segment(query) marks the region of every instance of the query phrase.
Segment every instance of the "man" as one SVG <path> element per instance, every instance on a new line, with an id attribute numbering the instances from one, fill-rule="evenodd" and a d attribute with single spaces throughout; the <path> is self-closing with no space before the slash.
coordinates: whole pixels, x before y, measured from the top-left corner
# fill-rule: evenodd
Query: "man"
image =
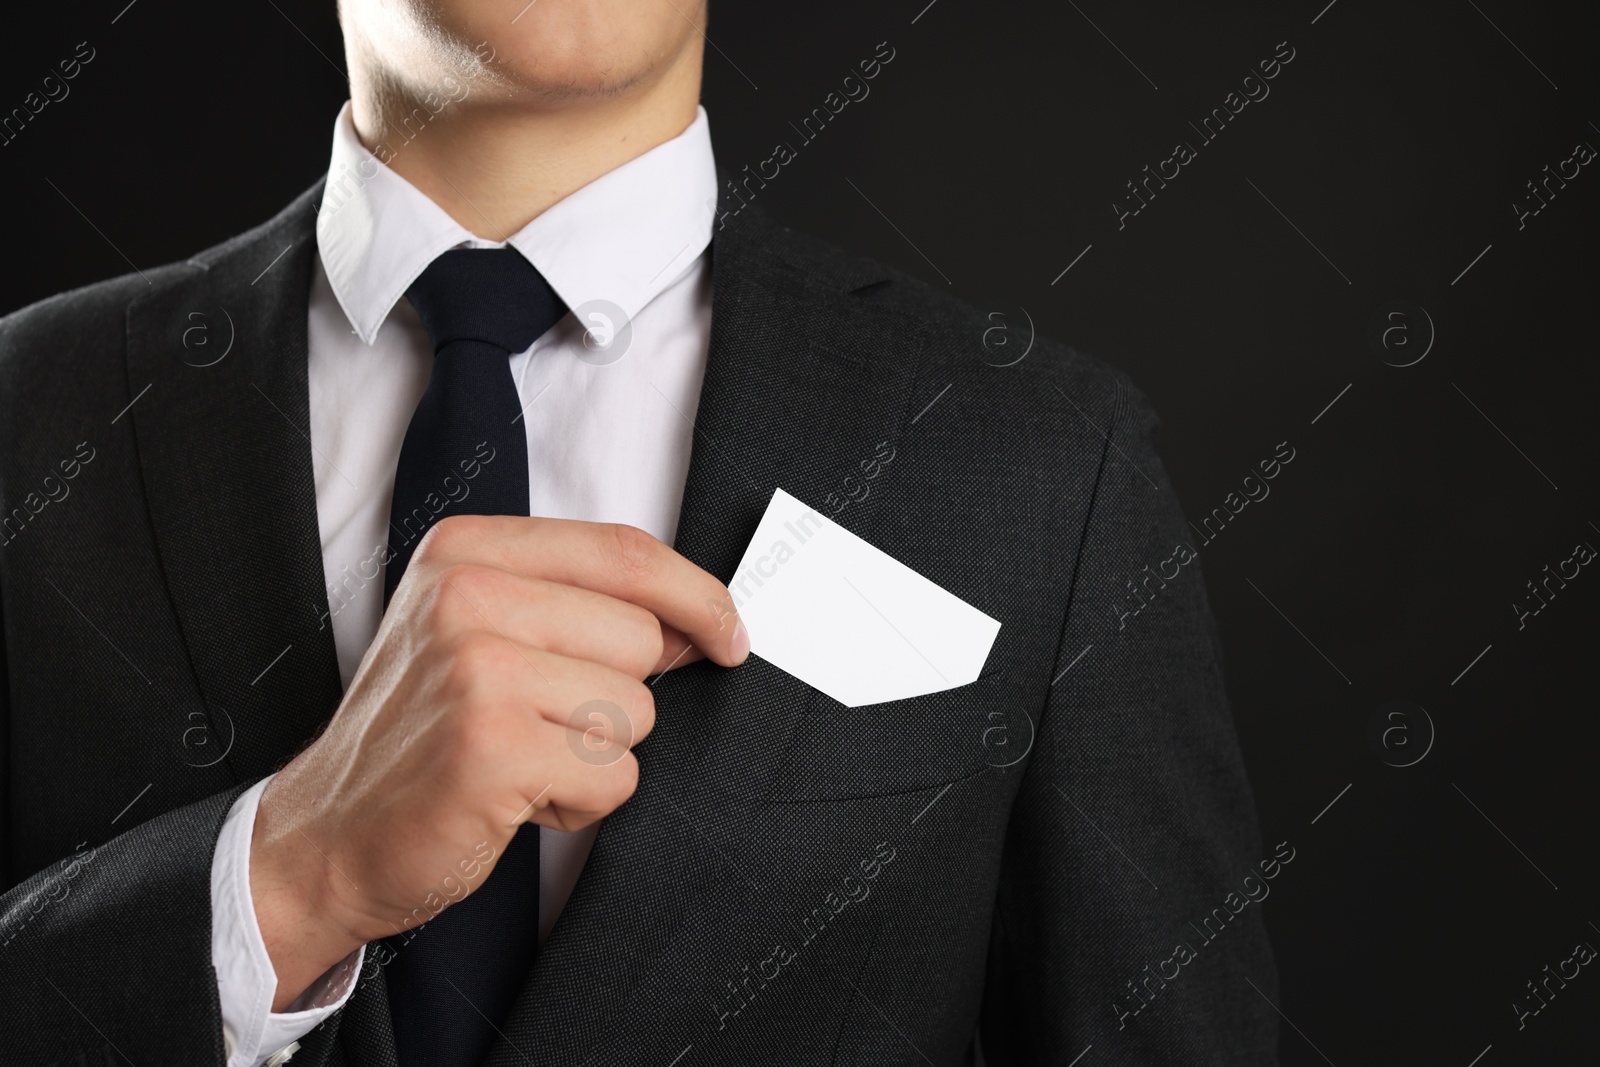
<path id="1" fill-rule="evenodd" d="M 715 172 L 700 94 L 702 4 L 349 0 L 341 8 L 353 99 L 337 119 L 329 176 L 262 227 L 183 262 L 59 296 L 0 322 L 6 723 L 0 1038 L 4 1063 L 461 1065 L 723 1062 L 1001 1063 L 1274 1063 L 1274 974 L 1257 910 L 1232 907 L 1239 878 L 1267 869 L 1221 683 L 1220 654 L 1197 566 L 1164 569 L 1188 535 L 1151 443 L 1155 416 L 1122 374 L 1049 343 L 1013 368 L 983 364 L 984 317 L 902 275 L 778 228 Z M 724 584 L 780 486 L 1003 624 L 982 676 L 971 686 L 850 710 L 758 658 Z"/>

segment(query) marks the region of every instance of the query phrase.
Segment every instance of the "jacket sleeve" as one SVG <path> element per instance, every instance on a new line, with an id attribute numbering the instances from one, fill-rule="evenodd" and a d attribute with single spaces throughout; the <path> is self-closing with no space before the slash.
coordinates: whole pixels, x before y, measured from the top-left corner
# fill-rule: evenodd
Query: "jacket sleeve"
<path id="1" fill-rule="evenodd" d="M 6 892 L 0 896 L 0 1062 L 22 1064 L 161 1064 L 173 1067 L 221 1067 L 224 1051 L 217 982 L 211 959 L 211 865 L 218 831 L 243 785 L 146 821 L 95 847 L 85 847 L 14 885 L 15 872 L 3 871 Z M 9 718 L 9 689 L 0 658 L 0 739 Z M 4 776 L 10 760 L 0 759 L 0 797 L 11 795 Z"/>
<path id="2" fill-rule="evenodd" d="M 1275 1065 L 1277 1037 L 1275 970 L 1257 900 L 1264 899 L 1282 866 L 1263 845 L 1224 689 L 1219 635 L 1209 610 L 1198 557 L 1203 547 L 1187 527 L 1152 442 L 1158 419 L 1144 397 L 1123 379 L 1112 411 L 1097 418 L 1106 443 L 1074 574 L 1052 683 L 1031 758 L 1010 818 L 991 940 L 980 1039 L 988 1064 L 1069 1064 L 1090 1045 L 1096 1066 Z"/>

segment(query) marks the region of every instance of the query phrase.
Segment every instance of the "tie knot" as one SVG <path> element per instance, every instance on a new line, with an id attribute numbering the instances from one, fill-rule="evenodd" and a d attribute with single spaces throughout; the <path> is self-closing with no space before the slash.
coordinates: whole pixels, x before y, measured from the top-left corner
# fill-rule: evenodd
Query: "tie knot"
<path id="1" fill-rule="evenodd" d="M 431 339 L 436 355 L 454 341 L 473 340 L 494 345 L 510 353 L 522 352 L 566 313 L 566 306 L 534 266 L 513 247 L 489 249 L 451 249 L 435 258 L 406 292 Z"/>

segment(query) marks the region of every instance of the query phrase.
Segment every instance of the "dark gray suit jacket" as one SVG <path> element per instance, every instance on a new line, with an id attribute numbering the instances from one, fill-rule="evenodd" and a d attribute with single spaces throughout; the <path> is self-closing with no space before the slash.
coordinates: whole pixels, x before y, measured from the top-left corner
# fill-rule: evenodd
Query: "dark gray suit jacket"
<path id="1" fill-rule="evenodd" d="M 638 793 L 604 822 L 592 855 L 491 1056 L 489 1064 L 954 1064 L 972 1061 L 976 1037 L 989 1064 L 1105 1064 L 1265 1065 L 1276 1062 L 1275 973 L 1257 907 L 1224 905 L 1271 851 L 1263 848 L 1223 688 L 1220 650 L 1196 561 L 1165 580 L 1186 528 L 1152 443 L 1156 416 L 1122 373 L 1044 340 L 1016 367 L 985 365 L 987 317 L 905 276 L 778 227 L 752 207 L 724 215 L 714 239 L 712 341 L 676 548 L 726 581 L 776 486 L 784 488 L 1003 623 L 982 679 L 955 691 L 849 710 L 758 659 L 730 672 L 701 663 L 660 678 Z M 0 1063 L 220 1065 L 220 1017 L 209 943 L 209 871 L 214 841 L 233 798 L 311 741 L 342 699 L 322 571 L 308 428 L 306 313 L 319 185 L 265 225 L 187 261 L 66 293 L 0 320 L 0 589 L 5 640 L 0 712 Z M 381 962 L 372 958 L 348 1006 L 304 1040 L 295 1066 L 394 1064 Z"/>

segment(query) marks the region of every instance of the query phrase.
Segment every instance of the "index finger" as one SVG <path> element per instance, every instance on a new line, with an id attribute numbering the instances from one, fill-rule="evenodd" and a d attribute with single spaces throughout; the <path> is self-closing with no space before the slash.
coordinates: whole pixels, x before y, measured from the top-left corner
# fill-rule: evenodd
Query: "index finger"
<path id="1" fill-rule="evenodd" d="M 441 520 L 430 533 L 429 557 L 447 562 L 470 559 L 545 580 L 576 586 L 642 606 L 722 666 L 736 666 L 748 656 L 750 640 L 727 588 L 717 579 L 650 534 L 633 526 L 534 517 L 461 515 Z"/>

